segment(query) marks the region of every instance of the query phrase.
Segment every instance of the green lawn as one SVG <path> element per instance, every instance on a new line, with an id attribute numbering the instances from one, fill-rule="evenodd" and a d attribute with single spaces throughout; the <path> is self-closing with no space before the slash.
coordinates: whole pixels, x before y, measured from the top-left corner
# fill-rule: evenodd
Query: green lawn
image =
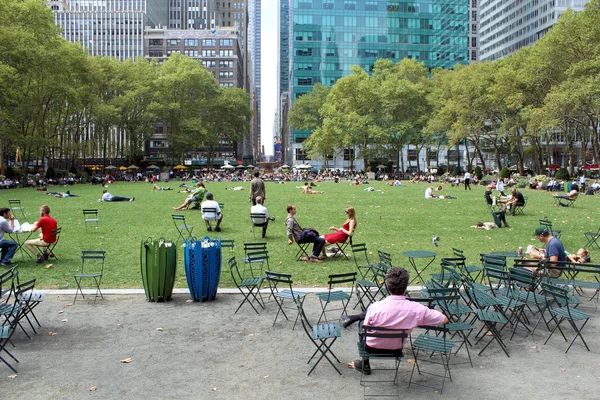
<path id="1" fill-rule="evenodd" d="M 338 227 L 345 221 L 344 209 L 348 205 L 356 207 L 358 224 L 354 237 L 354 243 L 366 242 L 374 262 L 378 248 L 391 252 L 394 264 L 409 267 L 404 251 L 417 249 L 436 251 L 439 258 L 451 255 L 452 247 L 464 249 L 469 261 L 478 262 L 480 253 L 494 251 L 517 251 L 517 247 L 537 243 L 531 236 L 540 218 L 548 216 L 563 233 L 562 239 L 567 251 L 574 252 L 585 243 L 583 232 L 598 229 L 600 216 L 598 196 L 580 196 L 573 208 L 554 207 L 551 195 L 546 192 L 521 189 L 528 200 L 524 216 L 507 217 L 512 228 L 480 231 L 469 228 L 478 221 L 493 221 L 483 198 L 484 187 L 474 187 L 471 192 L 445 185 L 443 193 L 458 197 L 452 200 L 424 200 L 425 184 L 408 184 L 404 187 L 390 187 L 375 181 L 371 186 L 380 191 L 370 192 L 364 191 L 365 186 L 356 187 L 346 183 L 322 183 L 317 189 L 326 192 L 321 195 L 301 195 L 296 183 L 279 184 L 267 182 L 267 198 L 265 205 L 277 220 L 270 225 L 267 238 L 271 270 L 292 273 L 298 284 L 324 286 L 328 274 L 355 270 L 354 261 L 328 260 L 319 264 L 295 261 L 296 245 L 288 246 L 285 227 L 286 205 L 293 202 L 298 208 L 297 219 L 302 226 L 316 228 L 323 235 L 332 224 Z M 176 230 L 171 217 L 172 207 L 181 204 L 186 195 L 177 193 L 179 182 L 169 182 L 174 191 L 152 192 L 150 183 L 115 183 L 108 188 L 111 194 L 137 198 L 134 202 L 98 203 L 103 187 L 88 185 L 76 185 L 68 188 L 52 187 L 55 191 L 70 190 L 81 197 L 61 199 L 28 189 L 0 190 L 0 204 L 8 206 L 8 199 L 20 199 L 25 208 L 27 222 L 36 222 L 40 205 L 49 204 L 53 215 L 63 229 L 56 251 L 59 260 L 49 260 L 53 267 L 45 268 L 18 253 L 12 261 L 19 263 L 21 278 L 37 277 L 38 287 L 51 288 L 73 288 L 74 283 L 71 277 L 80 264 L 80 250 L 105 249 L 108 257 L 102 287 L 141 287 L 139 258 L 141 241 L 149 237 L 176 240 Z M 223 229 L 219 236 L 224 239 L 236 239 L 235 256 L 241 261 L 243 243 L 255 241 L 250 227 L 248 193 L 249 183 L 209 183 L 205 184 L 218 202 L 225 203 Z M 200 237 L 207 235 L 199 210 L 184 211 L 188 223 L 195 226 L 194 233 Z M 99 208 L 100 229 L 84 225 L 82 212 L 83 208 Z M 186 287 L 182 249 L 178 254 L 178 287 Z M 222 287 L 231 285 L 229 270 L 223 268 Z M 432 235 L 440 236 L 439 247 L 434 247 L 431 242 Z M 227 190 L 240 185 L 245 187 L 242 191 Z M 596 260 L 597 254 L 593 251 L 591 259 Z M 222 258 L 227 259 L 230 255 L 227 251 Z"/>

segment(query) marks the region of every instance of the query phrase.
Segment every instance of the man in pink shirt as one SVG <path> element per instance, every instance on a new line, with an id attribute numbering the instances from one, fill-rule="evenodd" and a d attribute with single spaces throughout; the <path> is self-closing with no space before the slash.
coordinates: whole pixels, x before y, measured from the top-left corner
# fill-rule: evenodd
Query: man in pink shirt
<path id="1" fill-rule="evenodd" d="M 364 325 L 391 329 L 406 330 L 409 334 L 416 326 L 429 325 L 439 325 L 448 323 L 447 317 L 440 312 L 431 309 L 419 303 L 405 299 L 405 293 L 409 280 L 409 274 L 405 269 L 398 267 L 391 267 L 386 274 L 385 285 L 390 295 L 384 299 L 369 306 L 363 321 Z M 392 339 L 367 337 L 364 349 L 372 353 L 377 353 L 383 350 L 398 350 L 403 348 L 403 339 Z M 360 359 L 354 361 L 354 369 L 363 370 L 365 374 L 370 374 L 370 366 L 367 359 L 364 366 Z"/>

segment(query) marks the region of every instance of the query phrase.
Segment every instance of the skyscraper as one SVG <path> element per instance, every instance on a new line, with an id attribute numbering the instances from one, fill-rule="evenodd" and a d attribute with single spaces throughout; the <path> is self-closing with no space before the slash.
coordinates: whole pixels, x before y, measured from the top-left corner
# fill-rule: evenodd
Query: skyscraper
<path id="1" fill-rule="evenodd" d="M 484 61 L 492 61 L 509 55 L 517 51 L 522 47 L 531 46 L 545 34 L 557 21 L 561 14 L 569 8 L 580 12 L 589 0 L 531 0 L 502 2 L 497 0 L 480 0 L 479 12 L 480 24 L 479 29 L 480 51 L 479 60 Z"/>
<path id="2" fill-rule="evenodd" d="M 330 87 L 339 79 L 349 74 L 351 66 L 357 65 L 370 72 L 376 60 L 381 58 L 390 59 L 395 63 L 405 58 L 411 58 L 423 62 L 427 68 L 441 67 L 451 68 L 458 63 L 466 63 L 468 59 L 468 0 L 450 0 L 422 3 L 398 0 L 293 0 L 280 2 L 280 36 L 279 95 L 289 97 L 289 106 L 300 96 L 310 91 L 317 82 Z M 296 131 L 288 133 L 281 131 L 281 137 L 287 154 L 292 153 L 292 159 L 285 159 L 289 163 L 307 159 L 301 144 L 311 132 Z M 279 110 L 278 116 L 286 115 L 285 110 Z M 286 107 L 280 100 L 280 107 Z"/>

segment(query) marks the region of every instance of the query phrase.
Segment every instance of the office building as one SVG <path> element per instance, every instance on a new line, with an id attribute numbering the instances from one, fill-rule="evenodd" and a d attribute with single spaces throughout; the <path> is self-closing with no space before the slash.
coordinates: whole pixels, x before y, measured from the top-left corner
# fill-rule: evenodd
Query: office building
<path id="1" fill-rule="evenodd" d="M 545 34 L 557 21 L 561 14 L 570 8 L 576 11 L 582 11 L 588 0 L 535 0 L 513 1 L 479 0 L 479 29 L 480 53 L 479 60 L 484 61 L 493 61 L 511 54 L 526 46 L 531 46 Z"/>
<path id="2" fill-rule="evenodd" d="M 369 0 L 296 0 L 280 3 L 280 33 L 279 83 L 280 107 L 291 107 L 295 99 L 311 90 L 317 82 L 330 87 L 339 79 L 349 74 L 351 66 L 357 65 L 370 72 L 376 60 L 381 58 L 390 59 L 395 63 L 405 58 L 411 58 L 422 62 L 430 69 L 435 67 L 452 68 L 456 63 L 468 63 L 468 26 L 469 4 L 467 0 L 449 0 L 433 3 L 416 3 L 412 1 L 392 0 L 383 1 Z M 302 143 L 311 133 L 302 131 L 285 132 L 281 129 L 279 138 L 285 150 L 286 163 L 305 163 L 308 159 L 302 148 Z M 333 167 L 347 168 L 354 149 L 345 149 L 344 154 L 334 155 Z M 321 160 L 313 160 L 312 164 L 316 166 L 323 165 Z M 280 118 L 288 112 L 280 109 L 278 114 Z M 282 98 L 290 99 L 285 105 Z"/>

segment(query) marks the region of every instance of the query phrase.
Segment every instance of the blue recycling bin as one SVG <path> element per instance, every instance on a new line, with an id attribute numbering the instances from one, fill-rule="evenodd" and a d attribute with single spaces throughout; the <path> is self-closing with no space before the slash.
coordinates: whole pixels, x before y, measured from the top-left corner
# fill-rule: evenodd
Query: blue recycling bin
<path id="1" fill-rule="evenodd" d="M 208 236 L 203 239 L 198 239 L 194 237 L 185 241 L 184 246 L 184 259 L 186 276 L 191 297 L 195 301 L 211 301 L 215 299 L 220 279 L 222 255 L 220 238 L 212 239 Z"/>

